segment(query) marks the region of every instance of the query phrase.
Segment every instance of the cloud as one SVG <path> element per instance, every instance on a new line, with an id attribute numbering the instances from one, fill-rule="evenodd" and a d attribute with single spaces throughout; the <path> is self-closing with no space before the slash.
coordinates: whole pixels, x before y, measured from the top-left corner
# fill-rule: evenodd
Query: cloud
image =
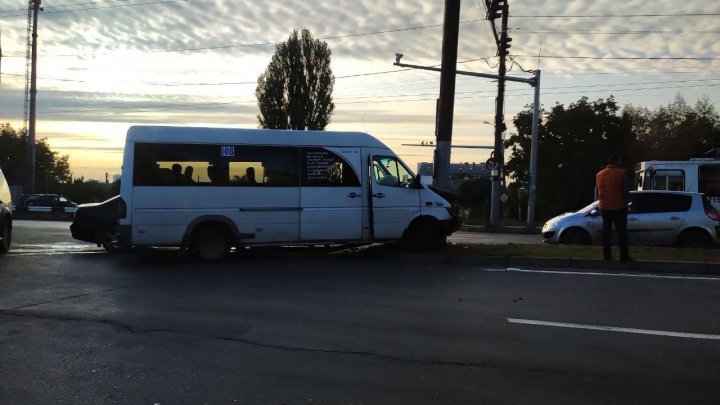
<path id="1" fill-rule="evenodd" d="M 209 124 L 255 126 L 257 110 L 253 93 L 258 75 L 265 69 L 277 42 L 286 40 L 292 29 L 308 27 L 316 38 L 323 38 L 331 48 L 335 76 L 392 71 L 395 51 L 405 53 L 404 62 L 432 66 L 440 63 L 444 2 L 421 0 L 350 0 L 328 1 L 273 0 L 262 1 L 200 0 L 172 1 L 141 5 L 142 1 L 106 2 L 99 0 L 97 4 L 78 1 L 71 7 L 47 2 L 39 20 L 39 71 L 38 118 L 56 123 L 86 123 Z M 542 102 L 546 105 L 571 102 L 585 95 L 595 99 L 616 92 L 620 103 L 648 104 L 669 102 L 677 91 L 695 97 L 699 88 L 657 90 L 623 91 L 631 86 L 590 88 L 586 85 L 714 78 L 720 66 L 719 19 L 715 17 L 622 17 L 633 14 L 720 13 L 720 1 L 698 0 L 677 7 L 677 1 L 613 0 L 516 0 L 511 2 L 510 31 L 514 60 L 525 69 L 543 69 Z M 334 128 L 366 125 L 371 129 L 382 127 L 389 138 L 414 133 L 432 134 L 434 127 L 434 103 L 439 87 L 439 74 L 432 72 L 407 71 L 336 80 Z M 0 0 L 3 58 L 0 97 L 0 121 L 22 122 L 26 36 L 26 3 L 15 0 Z M 462 1 L 458 60 L 488 59 L 462 65 L 462 69 L 491 73 L 496 71 L 495 47 L 481 2 Z M 463 128 L 481 125 L 478 117 L 492 112 L 497 83 L 484 79 L 458 77 L 456 127 Z M 533 100 L 530 87 L 514 84 L 508 86 L 506 113 L 508 117 Z M 670 61 L 557 58 L 553 56 L 632 57 L 710 57 L 711 61 L 688 60 Z M 718 86 L 700 89 L 716 103 L 720 98 Z M 511 75 L 530 76 L 511 63 Z M 579 15 L 610 15 L 619 17 L 583 18 Z M 539 15 L 563 15 L 572 17 L 528 18 Z"/>

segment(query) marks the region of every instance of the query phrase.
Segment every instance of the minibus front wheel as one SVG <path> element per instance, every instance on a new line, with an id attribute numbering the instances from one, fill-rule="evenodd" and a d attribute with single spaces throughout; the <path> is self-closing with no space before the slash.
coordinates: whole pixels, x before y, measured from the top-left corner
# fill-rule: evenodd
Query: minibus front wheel
<path id="1" fill-rule="evenodd" d="M 200 225 L 193 230 L 190 244 L 190 248 L 200 259 L 211 261 L 219 260 L 225 257 L 229 252 L 232 244 L 231 239 L 231 233 L 224 224 L 216 224 L 213 223 Z"/>
<path id="2" fill-rule="evenodd" d="M 413 251 L 436 250 L 446 245 L 446 237 L 442 232 L 437 222 L 430 219 L 417 219 L 411 224 L 405 232 L 404 239 L 407 246 Z"/>

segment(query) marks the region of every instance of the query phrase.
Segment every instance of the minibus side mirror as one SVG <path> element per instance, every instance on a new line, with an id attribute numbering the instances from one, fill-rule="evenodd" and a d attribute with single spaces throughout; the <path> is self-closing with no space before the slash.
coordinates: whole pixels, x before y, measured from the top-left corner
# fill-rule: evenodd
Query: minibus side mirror
<path id="1" fill-rule="evenodd" d="M 414 178 L 412 184 L 411 182 L 410 188 L 417 189 L 422 189 L 423 187 L 420 180 L 420 176 L 419 175 Z"/>

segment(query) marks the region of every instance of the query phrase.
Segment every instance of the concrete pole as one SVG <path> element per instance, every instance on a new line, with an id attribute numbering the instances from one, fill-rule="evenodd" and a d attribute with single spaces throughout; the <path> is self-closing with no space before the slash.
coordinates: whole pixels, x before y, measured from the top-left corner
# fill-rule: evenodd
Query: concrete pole
<path id="1" fill-rule="evenodd" d="M 2 83 L 2 57 L 3 59 L 1 40 L 1 30 L 0 33 L 0 97 L 2 93 L 1 81 Z M 2 119 L 2 115 L 0 112 L 0 119 Z"/>
<path id="2" fill-rule="evenodd" d="M 454 106 L 458 41 L 460 14 L 460 0 L 446 0 L 444 17 L 441 70 L 439 103 L 437 121 L 436 148 L 436 164 L 434 168 L 434 185 L 443 190 L 450 190 L 450 161 Z"/>
<path id="3" fill-rule="evenodd" d="M 35 182 L 36 148 L 35 142 L 36 120 L 36 106 L 37 84 L 37 27 L 38 15 L 40 8 L 41 0 L 33 0 L 33 19 L 32 42 L 32 59 L 31 76 L 30 99 L 28 135 L 29 163 L 29 193 L 35 193 Z"/>
<path id="4" fill-rule="evenodd" d="M 534 109 L 531 140 L 530 163 L 530 176 L 528 202 L 527 227 L 530 228 L 534 227 L 535 219 L 536 197 L 537 169 L 538 141 L 539 134 L 540 106 L 540 85 L 541 71 L 537 69 L 534 73 L 535 77 L 534 92 Z"/>

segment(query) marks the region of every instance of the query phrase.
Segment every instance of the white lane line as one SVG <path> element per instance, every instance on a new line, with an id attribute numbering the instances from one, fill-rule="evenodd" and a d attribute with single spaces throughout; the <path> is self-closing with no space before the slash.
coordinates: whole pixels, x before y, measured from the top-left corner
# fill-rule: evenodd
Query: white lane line
<path id="1" fill-rule="evenodd" d="M 602 276 L 620 277 L 643 278 L 670 279 L 695 280 L 714 281 L 720 281 L 720 277 L 685 276 L 679 275 L 661 275 L 646 273 L 630 274 L 632 273 L 615 273 L 593 272 L 566 271 L 554 270 L 533 270 L 509 267 L 505 270 L 509 272 L 530 273 L 559 274 L 568 275 L 579 275 Z"/>
<path id="2" fill-rule="evenodd" d="M 96 248 L 96 244 L 84 243 L 60 242 L 56 243 L 46 244 L 12 244 L 13 247 L 21 248 L 42 249 L 81 249 Z"/>
<path id="3" fill-rule="evenodd" d="M 720 340 L 720 335 L 704 334 L 666 331 L 619 327 L 596 325 L 556 322 L 511 318 L 507 318 L 508 322 L 518 324 L 567 328 L 604 331 L 639 334 L 662 336 L 696 339 L 715 340 Z"/>
<path id="4" fill-rule="evenodd" d="M 63 252 L 53 252 L 43 253 L 39 252 L 35 253 L 11 253 L 8 255 L 15 256 L 50 256 L 59 255 L 80 254 L 84 255 L 95 254 L 100 254 L 107 253 L 104 251 L 67 251 Z"/>
<path id="5" fill-rule="evenodd" d="M 16 256 L 46 256 L 68 254 L 74 254 L 83 253 L 81 254 L 104 252 L 104 250 L 92 244 L 79 244 L 63 242 L 52 244 L 13 244 L 8 254 Z"/>

